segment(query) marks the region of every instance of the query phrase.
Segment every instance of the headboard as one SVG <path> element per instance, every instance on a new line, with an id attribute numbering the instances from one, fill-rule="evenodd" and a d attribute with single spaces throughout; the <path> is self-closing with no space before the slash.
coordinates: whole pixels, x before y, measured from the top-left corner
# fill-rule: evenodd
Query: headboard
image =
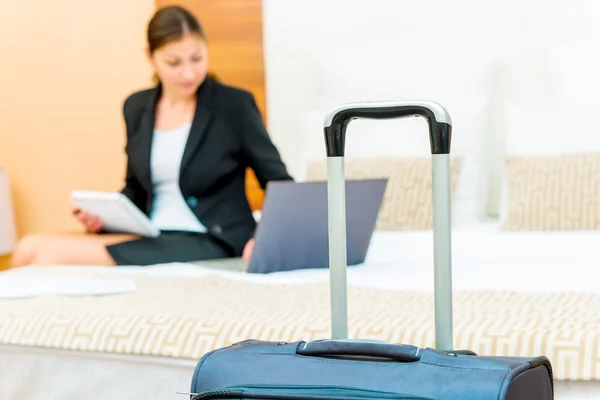
<path id="1" fill-rule="evenodd" d="M 262 0 L 250 0 L 227 2 L 220 0 L 156 0 L 156 8 L 171 5 L 180 5 L 187 8 L 197 16 L 202 24 L 206 34 L 210 55 L 210 71 L 226 84 L 230 84 L 250 91 L 255 97 L 259 109 L 266 122 L 265 73 L 263 54 L 263 12 Z M 261 209 L 263 200 L 263 192 L 252 171 L 247 172 L 247 196 L 253 211 Z"/>

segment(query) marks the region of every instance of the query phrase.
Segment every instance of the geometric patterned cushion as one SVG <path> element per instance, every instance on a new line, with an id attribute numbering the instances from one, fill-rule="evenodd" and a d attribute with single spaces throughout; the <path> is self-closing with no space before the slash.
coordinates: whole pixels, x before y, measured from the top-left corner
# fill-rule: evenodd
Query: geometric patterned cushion
<path id="1" fill-rule="evenodd" d="M 378 158 L 345 159 L 345 176 L 347 180 L 365 179 L 388 178 L 388 182 L 376 224 L 376 229 L 383 230 L 431 230 L 433 223 L 432 194 L 432 164 L 431 157 L 407 158 Z M 322 181 L 327 179 L 327 173 L 326 162 L 314 162 L 308 164 L 307 181 Z M 451 193 L 453 197 L 461 169 L 463 157 L 451 157 Z"/>
<path id="2" fill-rule="evenodd" d="M 544 230 L 594 230 L 600 228 L 600 153 L 583 153 L 552 156 L 513 156 L 507 158 L 507 214 L 502 226 L 503 230 L 539 231 Z"/>

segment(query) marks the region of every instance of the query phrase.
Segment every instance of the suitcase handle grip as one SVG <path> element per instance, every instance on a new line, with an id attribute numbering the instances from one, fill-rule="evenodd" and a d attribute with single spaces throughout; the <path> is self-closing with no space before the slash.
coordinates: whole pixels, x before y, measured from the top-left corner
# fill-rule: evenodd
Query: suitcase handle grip
<path id="1" fill-rule="evenodd" d="M 300 343 L 296 351 L 297 355 L 310 356 L 357 356 L 383 358 L 406 362 L 414 362 L 420 360 L 419 348 L 415 346 L 366 340 L 316 340 L 318 341 L 304 342 Z"/>
<path id="2" fill-rule="evenodd" d="M 325 118 L 324 127 L 327 157 L 343 157 L 345 153 L 346 129 L 348 124 L 353 120 L 361 118 L 370 119 L 391 119 L 418 116 L 425 118 L 428 122 L 429 126 L 430 145 L 432 154 L 450 154 L 452 123 L 451 119 L 445 108 L 435 102 L 429 101 L 406 101 L 384 102 L 369 102 L 345 104 L 334 108 Z"/>

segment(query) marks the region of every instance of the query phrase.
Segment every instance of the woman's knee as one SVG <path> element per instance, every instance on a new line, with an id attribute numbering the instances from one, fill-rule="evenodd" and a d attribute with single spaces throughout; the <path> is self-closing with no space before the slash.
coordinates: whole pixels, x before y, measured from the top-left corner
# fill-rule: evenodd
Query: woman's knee
<path id="1" fill-rule="evenodd" d="M 65 234 L 52 236 L 41 242 L 32 263 L 37 265 L 115 265 L 105 246 L 106 238 L 96 235 L 90 235 L 86 234 L 74 235 Z"/>
<path id="2" fill-rule="evenodd" d="M 12 262 L 13 267 L 28 265 L 79 265 L 83 264 L 100 265 L 115 265 L 114 261 L 106 249 L 106 245 L 112 244 L 135 239 L 135 235 L 99 235 L 77 234 L 32 234 L 21 239 L 14 254 Z"/>
<path id="3" fill-rule="evenodd" d="M 11 267 L 18 267 L 31 264 L 36 257 L 39 250 L 43 243 L 48 238 L 48 234 L 39 233 L 26 235 L 17 242 L 11 261 Z"/>

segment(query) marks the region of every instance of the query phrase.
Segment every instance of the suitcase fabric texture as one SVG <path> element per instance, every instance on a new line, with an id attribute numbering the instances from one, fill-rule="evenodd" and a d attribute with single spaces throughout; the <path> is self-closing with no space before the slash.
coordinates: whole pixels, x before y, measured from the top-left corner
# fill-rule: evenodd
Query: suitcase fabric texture
<path id="1" fill-rule="evenodd" d="M 449 160 L 452 125 L 447 111 L 437 103 L 424 101 L 403 102 L 372 102 L 342 105 L 325 117 L 324 128 L 328 167 L 328 202 L 332 338 L 307 342 L 272 342 L 251 339 L 207 353 L 198 363 L 192 379 L 191 399 L 281 399 L 293 400 L 316 399 L 375 399 L 482 400 L 486 399 L 511 400 L 545 400 L 554 398 L 552 367 L 547 357 L 502 357 L 480 356 L 472 352 L 453 350 L 452 323 L 451 249 L 450 222 L 450 173 Z M 411 345 L 347 338 L 346 251 L 344 152 L 347 125 L 355 118 L 400 118 L 420 115 L 428 121 L 432 160 L 433 223 L 434 246 L 435 348 L 421 348 Z"/>

